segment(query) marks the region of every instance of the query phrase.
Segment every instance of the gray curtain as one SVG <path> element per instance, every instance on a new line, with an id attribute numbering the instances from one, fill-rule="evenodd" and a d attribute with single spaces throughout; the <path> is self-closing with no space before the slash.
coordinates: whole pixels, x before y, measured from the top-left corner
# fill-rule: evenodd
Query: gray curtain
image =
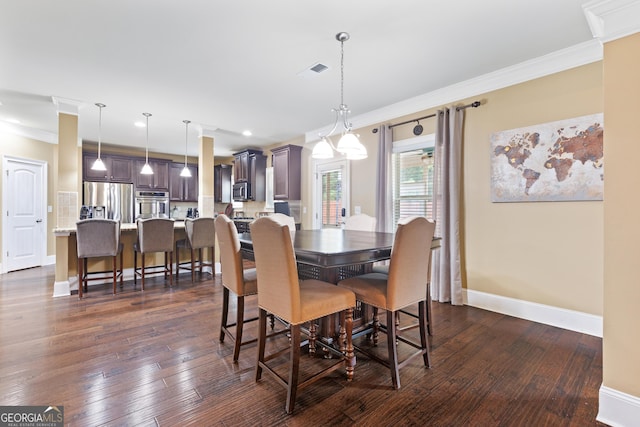
<path id="1" fill-rule="evenodd" d="M 392 138 L 392 130 L 388 125 L 383 125 L 378 128 L 379 137 L 376 190 L 375 215 L 377 220 L 376 225 L 376 231 L 381 232 L 393 232 L 393 211 L 392 188 L 391 177 L 392 147 L 393 143 Z"/>
<path id="2" fill-rule="evenodd" d="M 453 107 L 439 110 L 437 114 L 437 121 L 435 149 L 435 167 L 434 190 L 436 194 L 434 204 L 436 227 L 435 235 L 442 238 L 440 248 L 433 251 L 432 266 L 431 296 L 433 300 L 441 302 L 450 302 L 454 305 L 463 305 L 460 259 L 460 214 L 462 163 L 462 136 L 464 113 L 464 109 L 458 110 Z"/>

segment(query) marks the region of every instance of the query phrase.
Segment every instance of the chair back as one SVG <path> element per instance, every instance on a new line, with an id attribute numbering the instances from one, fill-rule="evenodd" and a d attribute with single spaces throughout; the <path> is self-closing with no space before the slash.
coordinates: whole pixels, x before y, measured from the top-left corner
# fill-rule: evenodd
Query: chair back
<path id="1" fill-rule="evenodd" d="M 376 231 L 376 223 L 377 221 L 375 217 L 372 217 L 366 214 L 359 214 L 350 216 L 346 219 L 344 227 L 345 230 L 368 231 L 372 232 Z"/>
<path id="2" fill-rule="evenodd" d="M 289 227 L 290 236 L 292 241 L 295 241 L 295 236 L 296 228 L 295 219 L 291 216 L 280 213 L 275 213 L 270 215 L 274 220 L 281 224 L 286 225 Z"/>
<path id="3" fill-rule="evenodd" d="M 259 307 L 290 323 L 295 323 L 301 318 L 300 307 L 300 293 L 296 261 L 292 241 L 290 237 L 289 226 L 278 222 L 274 215 L 258 218 L 250 224 L 250 229 L 255 259 L 258 288 L 258 303 Z"/>
<path id="4" fill-rule="evenodd" d="M 387 304 L 389 310 L 397 310 L 411 304 L 424 300 L 426 293 L 426 287 L 429 279 L 431 256 L 431 245 L 435 228 L 435 223 L 428 221 L 425 217 L 407 217 L 398 223 L 390 260 L 387 293 Z"/>
<path id="5" fill-rule="evenodd" d="M 220 214 L 215 219 L 215 231 L 219 245 L 222 280 L 223 286 L 229 289 L 237 295 L 244 295 L 243 265 L 240 242 L 235 224 L 225 214 Z"/>
<path id="6" fill-rule="evenodd" d="M 166 218 L 150 218 L 146 219 L 137 219 L 137 241 L 139 252 L 143 253 L 160 252 L 172 252 L 174 241 L 174 220 Z"/>
<path id="7" fill-rule="evenodd" d="M 87 219 L 78 221 L 76 226 L 77 253 L 79 258 L 86 258 L 108 256 L 114 256 L 118 253 L 118 249 L 120 241 L 120 222 L 116 220 L 106 219 Z"/>
<path id="8" fill-rule="evenodd" d="M 214 218 L 210 217 L 201 217 L 197 218 L 185 218 L 185 230 L 190 246 L 195 249 L 211 247 L 215 247 L 215 227 Z"/>

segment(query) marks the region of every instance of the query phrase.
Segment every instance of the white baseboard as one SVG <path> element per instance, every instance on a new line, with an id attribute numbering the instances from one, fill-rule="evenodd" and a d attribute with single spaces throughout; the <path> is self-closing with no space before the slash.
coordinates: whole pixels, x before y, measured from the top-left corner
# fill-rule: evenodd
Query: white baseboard
<path id="1" fill-rule="evenodd" d="M 598 421 L 614 427 L 633 426 L 638 426 L 640 418 L 640 398 L 615 390 L 605 386 L 601 386 L 599 392 L 599 410 L 596 419 Z"/>
<path id="2" fill-rule="evenodd" d="M 585 313 L 506 297 L 467 289 L 463 289 L 463 298 L 464 304 L 524 319 L 579 332 L 598 337 L 602 337 L 603 333 L 603 317 Z"/>

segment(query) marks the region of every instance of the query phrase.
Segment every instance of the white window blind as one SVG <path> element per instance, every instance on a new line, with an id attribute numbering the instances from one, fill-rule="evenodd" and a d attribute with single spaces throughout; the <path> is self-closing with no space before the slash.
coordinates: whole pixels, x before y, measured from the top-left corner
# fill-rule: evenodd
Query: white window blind
<path id="1" fill-rule="evenodd" d="M 322 206 L 321 210 L 322 214 L 322 227 L 339 227 L 342 220 L 343 197 L 342 190 L 342 169 L 324 171 L 321 173 L 322 187 Z"/>
<path id="2" fill-rule="evenodd" d="M 409 216 L 423 216 L 433 221 L 433 188 L 434 168 L 433 145 L 425 142 L 422 148 L 416 148 L 415 144 L 404 149 L 407 151 L 394 150 L 393 159 L 393 198 L 394 208 L 393 215 L 394 227 L 401 218 Z"/>

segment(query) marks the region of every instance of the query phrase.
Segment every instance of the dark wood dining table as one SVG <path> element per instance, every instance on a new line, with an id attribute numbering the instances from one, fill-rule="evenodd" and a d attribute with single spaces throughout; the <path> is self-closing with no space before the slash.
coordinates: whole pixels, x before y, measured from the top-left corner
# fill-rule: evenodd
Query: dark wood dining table
<path id="1" fill-rule="evenodd" d="M 318 229 L 314 230 L 299 230 L 295 232 L 294 248 L 300 277 L 305 279 L 314 278 L 334 283 L 357 274 L 363 274 L 373 262 L 390 259 L 394 237 L 392 233 L 344 230 L 340 229 Z M 239 238 L 242 250 L 246 258 L 252 259 L 253 246 L 250 233 L 240 233 Z"/>

